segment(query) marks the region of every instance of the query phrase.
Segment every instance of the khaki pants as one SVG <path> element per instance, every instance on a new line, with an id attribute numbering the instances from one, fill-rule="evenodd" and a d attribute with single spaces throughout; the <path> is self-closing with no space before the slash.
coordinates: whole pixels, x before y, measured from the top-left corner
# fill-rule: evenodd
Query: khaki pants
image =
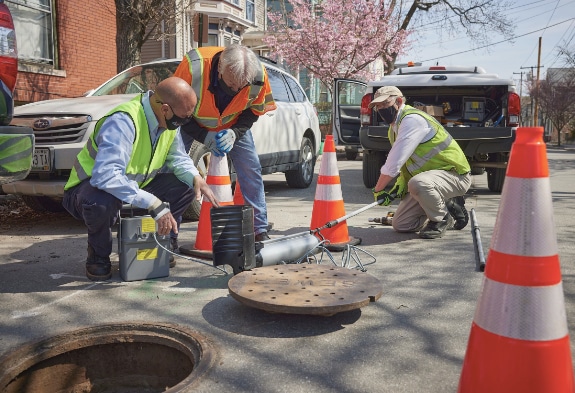
<path id="1" fill-rule="evenodd" d="M 471 175 L 468 173 L 460 176 L 456 171 L 431 170 L 415 175 L 408 183 L 408 192 L 399 204 L 392 221 L 393 227 L 397 232 L 415 232 L 420 230 L 425 224 L 428 219 L 432 221 L 441 221 L 448 212 L 445 203 L 448 199 L 459 196 L 464 195 L 471 186 Z"/>

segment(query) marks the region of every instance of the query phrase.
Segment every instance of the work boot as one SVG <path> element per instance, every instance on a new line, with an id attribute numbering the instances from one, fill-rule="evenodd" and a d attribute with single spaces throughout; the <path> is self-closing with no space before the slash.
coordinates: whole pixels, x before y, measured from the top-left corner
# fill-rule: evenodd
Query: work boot
<path id="1" fill-rule="evenodd" d="M 268 240 L 270 240 L 270 238 L 267 233 L 268 232 L 263 232 L 256 235 L 255 236 L 255 242 L 260 242 Z"/>
<path id="2" fill-rule="evenodd" d="M 453 226 L 454 221 L 449 212 L 442 220 L 438 222 L 429 220 L 427 224 L 424 228 L 419 231 L 419 237 L 425 239 L 433 239 L 440 238 L 444 235 L 445 231 Z"/>
<path id="3" fill-rule="evenodd" d="M 170 243 L 169 247 L 170 251 L 174 252 L 175 253 L 179 253 L 179 249 L 178 240 L 177 238 L 170 238 Z M 173 254 L 170 254 L 169 259 L 169 267 L 172 268 L 176 266 L 176 262 Z"/>
<path id="4" fill-rule="evenodd" d="M 107 257 L 98 256 L 95 252 L 91 245 L 88 245 L 88 255 L 86 261 L 86 275 L 90 280 L 95 281 L 104 281 L 110 279 L 112 275 L 111 270 L 111 262 L 109 256 Z"/>
<path id="5" fill-rule="evenodd" d="M 453 228 L 457 230 L 463 229 L 467 224 L 469 220 L 469 215 L 467 210 L 465 207 L 465 199 L 463 196 L 459 196 L 450 199 L 446 202 L 446 206 L 450 214 L 455 221 Z"/>

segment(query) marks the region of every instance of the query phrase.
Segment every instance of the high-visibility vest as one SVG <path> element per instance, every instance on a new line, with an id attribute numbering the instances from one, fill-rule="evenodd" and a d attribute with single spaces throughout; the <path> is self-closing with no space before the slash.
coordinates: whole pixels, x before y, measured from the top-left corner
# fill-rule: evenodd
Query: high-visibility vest
<path id="1" fill-rule="evenodd" d="M 261 69 L 256 78 L 250 86 L 239 91 L 221 114 L 217 107 L 214 95 L 209 89 L 214 56 L 223 51 L 224 47 L 201 47 L 189 51 L 185 56 L 174 75 L 187 81 L 192 87 L 196 93 L 198 100 L 193 116 L 199 125 L 211 131 L 217 131 L 232 127 L 237 121 L 240 114 L 245 110 L 250 109 L 255 115 L 260 116 L 269 111 L 276 109 L 266 70 L 260 63 Z"/>
<path id="2" fill-rule="evenodd" d="M 137 182 L 140 188 L 148 184 L 164 165 L 169 149 L 175 138 L 177 130 L 164 130 L 160 135 L 155 147 L 153 147 L 149 129 L 141 99 L 144 95 L 140 95 L 129 101 L 121 104 L 111 111 L 97 123 L 94 131 L 84 147 L 78 155 L 73 167 L 68 181 L 65 186 L 65 190 L 75 186 L 84 180 L 91 177 L 98 149 L 96 137 L 105 119 L 115 113 L 122 112 L 129 115 L 135 126 L 135 137 L 132 152 L 125 173 L 128 179 Z"/>
<path id="3" fill-rule="evenodd" d="M 7 178 L 10 181 L 19 180 L 25 178 L 31 169 L 34 144 L 34 134 L 21 134 L 3 133 L 0 129 L 0 184 L 5 183 Z"/>
<path id="4" fill-rule="evenodd" d="M 460 174 L 464 174 L 470 172 L 470 166 L 468 161 L 458 144 L 437 120 L 428 114 L 406 104 L 397 123 L 398 128 L 404 117 L 411 114 L 416 114 L 424 117 L 435 131 L 435 135 L 429 140 L 418 145 L 414 152 L 408 159 L 401 169 L 401 174 L 406 182 L 416 174 L 430 170 L 444 170 L 448 171 L 453 170 Z M 390 126 L 388 130 L 388 136 L 392 146 L 395 141 L 395 134 Z"/>

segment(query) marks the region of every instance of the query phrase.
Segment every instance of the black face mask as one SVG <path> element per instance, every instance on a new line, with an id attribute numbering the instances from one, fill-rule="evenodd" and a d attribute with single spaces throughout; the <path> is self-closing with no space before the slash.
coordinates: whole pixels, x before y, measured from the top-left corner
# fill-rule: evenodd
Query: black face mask
<path id="1" fill-rule="evenodd" d="M 223 80 L 224 79 L 219 79 L 218 82 L 223 92 L 228 95 L 234 97 L 232 96 L 238 95 L 236 94 L 240 91 L 235 91 L 230 88 Z"/>
<path id="2" fill-rule="evenodd" d="M 182 118 L 174 114 L 170 119 L 165 119 L 166 125 L 168 130 L 174 130 L 181 126 L 185 125 L 191 121 L 191 117 L 186 118 Z"/>
<path id="3" fill-rule="evenodd" d="M 387 108 L 378 110 L 378 112 L 383 119 L 384 119 L 387 124 L 390 124 L 394 122 L 396 118 L 398 111 L 398 109 L 393 105 Z"/>

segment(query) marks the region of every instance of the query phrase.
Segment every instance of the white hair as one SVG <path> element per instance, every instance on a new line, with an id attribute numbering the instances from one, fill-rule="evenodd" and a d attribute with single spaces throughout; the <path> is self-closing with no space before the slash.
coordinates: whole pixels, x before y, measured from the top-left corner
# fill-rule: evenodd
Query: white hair
<path id="1" fill-rule="evenodd" d="M 250 84 L 252 84 L 258 74 L 261 70 L 261 65 L 255 53 L 250 49 L 245 46 L 238 44 L 234 44 L 225 48 L 220 57 L 219 68 L 219 73 L 228 72 L 231 79 L 239 86 L 244 86 Z"/>

